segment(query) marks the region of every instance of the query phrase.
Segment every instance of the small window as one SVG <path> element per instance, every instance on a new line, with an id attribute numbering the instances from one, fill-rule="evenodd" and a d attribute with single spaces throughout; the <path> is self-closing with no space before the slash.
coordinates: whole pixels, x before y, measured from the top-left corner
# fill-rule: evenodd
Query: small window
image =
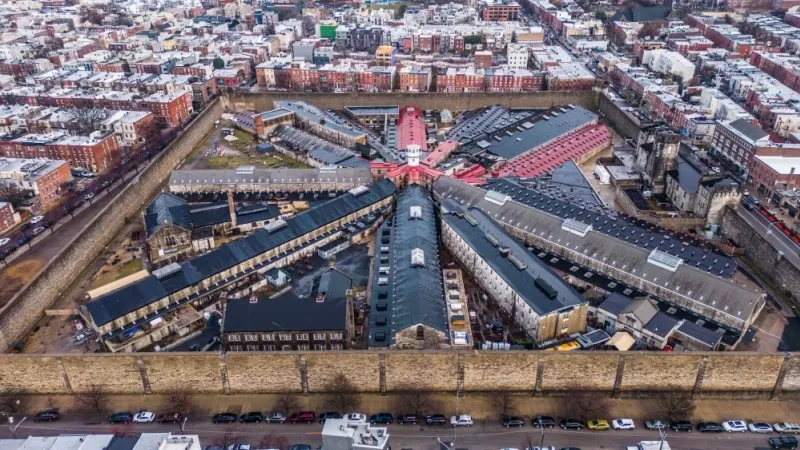
<path id="1" fill-rule="evenodd" d="M 335 332 L 337 333 L 331 333 L 330 335 L 330 339 L 333 340 L 342 340 L 343 338 L 343 333 L 339 332 Z"/>
<path id="2" fill-rule="evenodd" d="M 282 351 L 290 351 L 292 350 L 292 346 L 290 345 L 283 345 L 282 347 Z"/>
<path id="3" fill-rule="evenodd" d="M 241 338 L 239 335 L 235 335 L 229 335 L 228 337 L 228 341 L 231 342 L 238 342 L 242 339 Z"/>
<path id="4" fill-rule="evenodd" d="M 313 335 L 313 339 L 316 341 L 324 341 L 326 338 L 325 333 L 314 333 Z"/>
<path id="5" fill-rule="evenodd" d="M 286 333 L 282 333 L 279 335 L 279 339 L 282 341 L 291 341 L 292 339 L 292 338 L 291 334 Z"/>
<path id="6" fill-rule="evenodd" d="M 416 335 L 417 333 L 417 340 L 424 340 L 424 328 L 422 325 L 418 325 L 420 326 L 417 326 Z"/>
<path id="7" fill-rule="evenodd" d="M 262 340 L 265 341 L 274 341 L 274 335 L 272 334 L 264 333 L 266 334 L 262 334 Z"/>
<path id="8" fill-rule="evenodd" d="M 309 340 L 309 334 L 307 333 L 298 333 L 296 336 L 298 341 L 299 340 L 305 341 Z"/>

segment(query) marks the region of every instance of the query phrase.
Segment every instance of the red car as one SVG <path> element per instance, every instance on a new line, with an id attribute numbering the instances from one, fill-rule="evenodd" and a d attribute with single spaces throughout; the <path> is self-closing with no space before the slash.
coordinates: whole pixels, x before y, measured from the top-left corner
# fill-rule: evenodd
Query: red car
<path id="1" fill-rule="evenodd" d="M 182 419 L 182 415 L 178 413 L 167 413 L 163 414 L 160 414 L 157 419 L 157 423 L 179 423 Z"/>
<path id="2" fill-rule="evenodd" d="M 304 423 L 314 423 L 316 420 L 316 416 L 314 412 L 307 411 L 303 412 L 296 413 L 291 415 L 289 420 L 291 424 Z"/>

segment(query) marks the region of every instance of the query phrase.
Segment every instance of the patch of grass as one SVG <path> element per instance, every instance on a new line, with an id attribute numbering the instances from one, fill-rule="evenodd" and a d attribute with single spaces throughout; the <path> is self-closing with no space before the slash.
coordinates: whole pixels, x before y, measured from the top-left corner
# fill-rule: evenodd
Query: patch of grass
<path id="1" fill-rule="evenodd" d="M 138 257 L 129 261 L 112 266 L 112 268 L 109 272 L 102 273 L 92 280 L 90 289 L 94 289 L 133 274 L 141 270 L 142 270 L 142 261 Z"/>

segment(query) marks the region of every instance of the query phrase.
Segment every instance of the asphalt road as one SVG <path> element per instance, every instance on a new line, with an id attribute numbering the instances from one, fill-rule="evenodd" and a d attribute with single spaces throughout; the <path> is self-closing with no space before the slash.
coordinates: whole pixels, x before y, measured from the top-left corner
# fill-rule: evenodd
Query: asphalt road
<path id="1" fill-rule="evenodd" d="M 757 233 L 763 237 L 775 248 L 783 252 L 785 258 L 791 262 L 795 267 L 800 268 L 800 257 L 798 254 L 800 247 L 784 234 L 773 224 L 767 219 L 755 210 L 751 211 L 741 205 L 738 210 L 744 219 Z"/>
<path id="2" fill-rule="evenodd" d="M 438 450 L 437 438 L 443 441 L 454 441 L 457 449 L 477 449 L 526 448 L 529 442 L 537 446 L 541 444 L 542 434 L 531 426 L 507 429 L 493 423 L 480 423 L 470 428 L 431 427 L 389 425 L 390 445 L 396 449 L 415 449 Z M 257 444 L 263 435 L 274 433 L 286 437 L 291 444 L 308 444 L 314 447 L 322 445 L 321 433 L 322 425 L 258 424 L 212 425 L 209 417 L 191 417 L 185 425 L 185 434 L 199 434 L 203 446 L 209 445 L 225 433 L 235 433 L 241 443 Z M 23 438 L 29 436 L 49 436 L 63 434 L 94 434 L 119 432 L 123 430 L 131 434 L 143 432 L 171 432 L 179 435 L 178 425 L 146 424 L 132 424 L 127 427 L 102 423 L 100 418 L 82 420 L 65 416 L 61 421 L 53 423 L 34 423 L 26 419 L 13 434 L 7 426 L 0 427 L 0 438 Z M 642 429 L 626 431 L 567 431 L 559 429 L 548 429 L 544 435 L 544 445 L 557 447 L 574 446 L 583 449 L 623 449 L 642 440 L 658 440 L 658 433 Z M 749 433 L 737 433 L 703 434 L 695 431 L 690 433 L 669 433 L 667 439 L 672 449 L 737 450 L 768 446 L 768 436 Z"/>

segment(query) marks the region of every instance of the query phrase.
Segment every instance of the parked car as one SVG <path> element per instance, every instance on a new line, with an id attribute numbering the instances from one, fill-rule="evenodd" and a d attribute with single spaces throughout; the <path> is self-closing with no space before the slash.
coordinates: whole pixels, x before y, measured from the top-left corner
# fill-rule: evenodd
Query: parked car
<path id="1" fill-rule="evenodd" d="M 259 423 L 263 421 L 263 414 L 260 412 L 249 412 L 241 415 L 239 419 L 241 423 Z"/>
<path id="2" fill-rule="evenodd" d="M 108 422 L 111 424 L 124 424 L 132 422 L 133 418 L 133 414 L 129 412 L 120 412 L 116 413 L 109 417 Z"/>
<path id="3" fill-rule="evenodd" d="M 783 422 L 781 423 L 777 423 L 773 424 L 773 429 L 774 427 L 775 432 L 781 433 L 785 433 L 796 434 L 800 433 L 800 425 L 795 423 Z"/>
<path id="4" fill-rule="evenodd" d="M 635 429 L 635 425 L 633 419 L 623 418 L 619 418 L 621 419 L 616 419 L 611 422 L 612 427 L 617 430 L 631 430 Z"/>
<path id="5" fill-rule="evenodd" d="M 60 417 L 60 413 L 56 410 L 51 409 L 47 410 L 41 411 L 34 416 L 33 421 L 36 422 L 52 422 L 57 421 Z"/>
<path id="6" fill-rule="evenodd" d="M 650 430 L 661 430 L 667 428 L 667 424 L 666 423 L 661 421 L 662 420 L 649 420 L 645 422 L 645 427 Z"/>
<path id="7" fill-rule="evenodd" d="M 165 424 L 169 423 L 173 423 L 177 424 L 183 419 L 182 415 L 178 413 L 161 413 L 156 420 L 159 423 Z"/>
<path id="8" fill-rule="evenodd" d="M 324 412 L 319 415 L 319 423 L 320 423 L 324 424 L 327 419 L 338 419 L 343 418 L 341 414 L 337 412 Z"/>
<path id="9" fill-rule="evenodd" d="M 607 420 L 601 419 L 595 420 L 589 420 L 586 424 L 587 428 L 591 430 L 602 431 L 610 429 L 610 426 Z"/>
<path id="10" fill-rule="evenodd" d="M 417 415 L 413 414 L 401 414 L 403 415 L 399 415 L 397 419 L 397 423 L 402 425 L 405 424 L 416 424 L 418 423 L 418 419 Z"/>
<path id="11" fill-rule="evenodd" d="M 90 200 L 94 197 L 94 193 L 88 193 L 84 195 L 84 199 L 88 201 L 89 200 Z"/>
<path id="12" fill-rule="evenodd" d="M 532 419 L 531 422 L 534 427 L 541 428 L 552 428 L 555 426 L 556 422 L 554 418 L 549 416 L 537 416 Z"/>
<path id="13" fill-rule="evenodd" d="M 692 426 L 691 422 L 687 421 L 674 421 L 670 423 L 670 429 L 677 432 L 692 432 Z"/>
<path id="14" fill-rule="evenodd" d="M 446 417 L 442 414 L 432 414 L 434 415 L 429 415 L 425 417 L 425 420 L 426 424 L 431 425 L 443 425 L 447 423 L 447 421 Z"/>
<path id="15" fill-rule="evenodd" d="M 132 421 L 135 423 L 153 423 L 156 417 L 156 414 L 152 412 L 141 411 L 134 416 Z"/>
<path id="16" fill-rule="evenodd" d="M 363 424 L 367 422 L 367 417 L 365 414 L 357 413 L 351 413 L 346 416 L 349 425 L 350 424 Z"/>
<path id="17" fill-rule="evenodd" d="M 472 419 L 470 415 L 462 414 L 463 415 L 453 416 L 450 418 L 450 422 L 451 426 L 456 427 L 466 426 L 468 427 L 473 425 Z"/>
<path id="18" fill-rule="evenodd" d="M 392 414 L 388 413 L 380 413 L 378 414 L 372 415 L 369 419 L 370 424 L 393 424 L 393 418 Z"/>
<path id="19" fill-rule="evenodd" d="M 232 423 L 238 421 L 238 416 L 233 413 L 221 413 L 215 415 L 212 419 L 212 423 Z"/>
<path id="20" fill-rule="evenodd" d="M 289 419 L 290 423 L 294 424 L 301 423 L 312 423 L 316 421 L 316 416 L 314 412 L 308 411 L 300 412 L 291 415 Z"/>
<path id="21" fill-rule="evenodd" d="M 502 425 L 507 428 L 510 427 L 520 427 L 524 426 L 525 422 L 522 417 L 514 416 L 505 416 L 502 420 Z"/>
<path id="22" fill-rule="evenodd" d="M 798 439 L 792 436 L 780 436 L 778 437 L 773 437 L 769 439 L 769 443 L 772 449 L 796 449 L 798 445 Z"/>
<path id="23" fill-rule="evenodd" d="M 733 420 L 731 421 L 726 421 L 722 423 L 723 429 L 728 432 L 747 432 L 747 425 L 745 421 L 739 420 Z"/>
<path id="24" fill-rule="evenodd" d="M 565 429 L 581 430 L 585 425 L 583 421 L 575 419 L 570 419 L 566 418 L 568 419 L 563 419 L 559 421 L 559 426 L 563 429 L 567 430 Z"/>
<path id="25" fill-rule="evenodd" d="M 714 422 L 704 422 L 696 424 L 698 431 L 703 432 L 715 432 L 717 433 L 725 431 L 721 424 Z"/>
<path id="26" fill-rule="evenodd" d="M 770 424 L 766 423 L 753 422 L 748 425 L 748 431 L 755 433 L 771 433 L 774 431 L 772 426 Z"/>
<path id="27" fill-rule="evenodd" d="M 11 240 L 8 238 L 3 238 L 1 239 L 0 240 L 0 247 L 2 247 L 9 243 Z"/>
<path id="28" fill-rule="evenodd" d="M 45 218 L 42 216 L 35 216 L 31 218 L 30 223 L 32 224 L 36 224 L 43 220 Z"/>
<path id="29" fill-rule="evenodd" d="M 287 417 L 283 414 L 279 412 L 271 412 L 265 417 L 264 422 L 267 423 L 285 423 L 287 419 Z"/>
<path id="30" fill-rule="evenodd" d="M 35 236 L 39 235 L 40 234 L 45 231 L 45 228 L 43 227 L 37 227 L 32 231 L 32 235 Z"/>

